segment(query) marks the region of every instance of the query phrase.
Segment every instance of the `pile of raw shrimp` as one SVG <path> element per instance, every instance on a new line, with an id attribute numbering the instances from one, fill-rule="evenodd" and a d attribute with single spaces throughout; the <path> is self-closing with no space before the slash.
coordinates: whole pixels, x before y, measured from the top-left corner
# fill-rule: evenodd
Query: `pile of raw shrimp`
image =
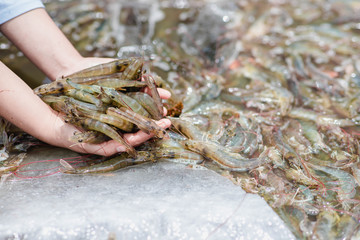
<path id="1" fill-rule="evenodd" d="M 76 125 L 81 130 L 73 135 L 70 139 L 75 143 L 100 143 L 110 139 L 117 141 L 126 147 L 126 152 L 134 158 L 137 154 L 136 150 L 122 137 L 123 133 L 135 131 L 139 129 L 149 134 L 151 133 L 160 138 L 164 137 L 165 131 L 154 122 L 163 117 L 163 106 L 155 84 L 154 78 L 150 75 L 143 74 L 143 59 L 139 58 L 126 59 L 117 60 L 85 69 L 57 80 L 51 83 L 40 86 L 33 90 L 45 102 L 55 110 L 64 114 L 66 122 Z M 148 87 L 150 94 L 142 90 L 146 87 Z"/>

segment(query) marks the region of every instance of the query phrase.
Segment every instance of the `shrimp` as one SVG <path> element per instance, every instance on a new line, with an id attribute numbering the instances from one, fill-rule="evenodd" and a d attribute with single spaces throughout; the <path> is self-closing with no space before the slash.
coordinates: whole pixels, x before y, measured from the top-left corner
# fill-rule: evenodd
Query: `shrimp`
<path id="1" fill-rule="evenodd" d="M 120 155 L 110 159 L 94 165 L 81 167 L 77 168 L 68 168 L 62 169 L 63 174 L 64 173 L 71 174 L 84 174 L 99 173 L 103 173 L 113 171 L 131 166 L 149 162 L 153 161 L 152 160 L 149 153 L 146 151 L 138 151 L 137 156 L 135 157 L 130 156 L 126 153 L 123 153 Z"/>
<path id="2" fill-rule="evenodd" d="M 153 134 L 157 137 L 159 138 L 163 138 L 165 136 L 166 132 L 163 128 L 159 127 L 153 120 L 136 113 L 128 109 L 123 107 L 119 108 L 109 107 L 106 112 L 109 115 L 111 115 L 125 120 L 133 123 L 147 134 Z"/>
<path id="3" fill-rule="evenodd" d="M 46 95 L 41 97 L 42 100 L 49 105 L 55 110 L 66 114 L 72 114 L 75 110 L 76 109 L 72 109 L 72 105 L 69 105 L 67 104 L 69 96 L 60 96 Z"/>
<path id="4" fill-rule="evenodd" d="M 255 158 L 246 158 L 239 154 L 235 153 L 228 152 L 225 148 L 217 144 L 210 142 L 188 140 L 184 142 L 185 147 L 191 150 L 201 154 L 205 157 L 214 161 L 224 169 L 232 171 L 240 172 L 244 172 L 255 168 L 268 161 L 267 155 L 269 151 L 265 150 L 261 153 L 259 157 Z"/>
<path id="5" fill-rule="evenodd" d="M 116 103 L 121 106 L 129 109 L 145 117 L 150 117 L 150 114 L 145 110 L 143 106 L 134 99 L 131 97 L 125 94 L 115 90 L 116 89 L 108 88 L 104 87 L 104 92 Z"/>
<path id="6" fill-rule="evenodd" d="M 325 144 L 323 139 L 319 132 L 317 130 L 315 126 L 310 123 L 305 121 L 300 121 L 303 131 L 304 136 L 312 143 L 314 152 L 318 152 L 320 150 L 324 150 L 322 151 L 327 152 L 331 151 L 331 148 Z"/>
<path id="7" fill-rule="evenodd" d="M 100 132 L 94 131 L 86 131 L 84 132 L 75 132 L 73 136 L 71 136 L 69 140 L 75 143 L 88 143 L 97 144 L 106 141 L 107 137 L 106 135 Z"/>
<path id="8" fill-rule="evenodd" d="M 105 93 L 102 87 L 97 85 L 87 85 L 75 83 L 73 82 L 69 79 L 67 79 L 66 82 L 72 87 L 80 91 L 86 92 L 90 94 L 94 94 L 97 95 L 96 97 L 106 104 L 110 104 L 112 101 Z"/>
<path id="9" fill-rule="evenodd" d="M 65 95 L 69 96 L 82 101 L 86 102 L 91 103 L 97 106 L 101 106 L 102 105 L 102 101 L 93 95 L 89 93 L 82 90 L 70 89 L 69 89 L 65 91 Z"/>
<path id="10" fill-rule="evenodd" d="M 84 109 L 83 110 L 79 110 L 77 113 L 82 116 L 93 119 L 97 120 L 104 123 L 109 124 L 118 128 L 126 132 L 130 132 L 133 130 L 134 126 L 133 124 L 123 119 L 115 117 L 110 115 L 97 112 L 93 111 L 89 111 Z"/>
<path id="11" fill-rule="evenodd" d="M 313 78 L 317 88 L 324 91 L 329 94 L 332 94 L 335 89 L 334 87 L 335 79 L 334 79 L 330 77 L 326 74 L 322 72 L 318 69 L 317 70 L 316 66 L 312 63 L 310 55 L 306 58 L 306 62 L 307 68 L 309 71 L 310 76 Z"/>
<path id="12" fill-rule="evenodd" d="M 336 125 L 340 127 L 349 127 L 359 125 L 359 124 L 357 121 L 349 119 L 338 119 L 334 117 L 324 116 L 318 116 L 317 121 L 316 121 L 318 125 Z"/>
<path id="13" fill-rule="evenodd" d="M 20 164 L 24 159 L 26 155 L 26 153 L 22 153 L 15 155 L 11 156 L 5 160 L 0 162 L 0 175 L 16 171 Z"/>
<path id="14" fill-rule="evenodd" d="M 125 88 L 135 87 L 136 88 L 142 88 L 148 85 L 145 82 L 132 80 L 123 80 L 116 78 L 106 78 L 98 80 L 92 84 L 97 85 L 99 86 L 113 88 L 117 90 L 122 90 Z"/>
<path id="15" fill-rule="evenodd" d="M 333 226 L 336 226 L 340 219 L 338 214 L 334 211 L 324 211 L 319 214 L 313 231 L 314 236 L 318 239 L 331 239 L 332 234 L 334 234 L 333 230 Z"/>
<path id="16" fill-rule="evenodd" d="M 333 178 L 338 180 L 338 186 L 340 187 L 340 191 L 338 193 L 338 197 L 340 201 L 342 201 L 354 198 L 356 194 L 356 182 L 353 176 L 345 171 L 338 169 L 323 166 L 312 164 L 311 165 L 315 170 L 319 170 L 327 174 Z M 345 210 L 348 206 L 344 206 Z"/>
<path id="17" fill-rule="evenodd" d="M 125 70 L 131 66 L 135 60 L 136 59 L 119 59 L 107 63 L 101 64 L 91 67 L 82 70 L 66 76 L 61 77 L 64 78 L 77 78 L 82 77 L 80 78 L 89 77 L 99 76 L 106 75 L 110 75 L 116 73 L 121 73 L 125 72 Z"/>
<path id="18" fill-rule="evenodd" d="M 354 126 L 358 125 L 357 119 L 353 119 L 353 120 L 345 118 L 341 119 L 330 116 L 321 115 L 311 110 L 300 108 L 293 108 L 288 114 L 288 116 L 294 118 L 298 119 L 311 121 L 315 122 L 318 126 L 322 126 L 335 125 L 341 127 L 347 127 Z"/>
<path id="19" fill-rule="evenodd" d="M 288 114 L 289 117 L 298 119 L 307 120 L 313 121 L 316 122 L 318 115 L 317 113 L 311 110 L 306 109 L 302 108 L 293 108 Z"/>
<path id="20" fill-rule="evenodd" d="M 65 90 L 71 88 L 65 79 L 59 79 L 59 80 L 52 82 L 48 84 L 44 84 L 37 87 L 33 90 L 35 94 L 40 95 L 52 94 L 61 93 Z"/>
<path id="21" fill-rule="evenodd" d="M 142 58 L 131 58 L 130 61 L 131 61 L 128 67 L 122 72 L 120 72 L 116 73 L 117 77 L 123 80 L 129 79 L 130 80 L 139 80 L 141 79 L 142 69 L 144 63 L 144 59 Z"/>
<path id="22" fill-rule="evenodd" d="M 285 174 L 287 179 L 292 180 L 300 184 L 302 184 L 308 186 L 315 186 L 319 185 L 319 182 L 311 178 L 307 177 L 299 167 L 295 166 L 294 167 L 296 168 L 292 168 L 286 169 Z"/>
<path id="23" fill-rule="evenodd" d="M 175 129 L 179 131 L 183 134 L 190 139 L 200 141 L 204 140 L 204 133 L 201 132 L 199 128 L 190 122 L 188 121 L 173 117 L 168 117 L 170 120 Z"/>
<path id="24" fill-rule="evenodd" d="M 105 112 L 106 108 L 106 106 L 97 106 L 93 104 L 74 99 L 74 98 L 66 96 L 60 96 L 46 95 L 42 97 L 43 101 L 48 104 L 56 110 L 65 113 L 74 113 L 76 116 L 76 111 L 77 109 L 81 109 L 89 111 Z"/>
<path id="25" fill-rule="evenodd" d="M 101 106 L 97 106 L 93 104 L 80 101 L 70 97 L 69 97 L 65 99 L 65 104 L 68 106 L 72 106 L 72 109 L 76 110 L 77 109 L 87 111 L 95 111 L 104 113 L 106 111 L 107 107 L 103 105 Z"/>
<path id="26" fill-rule="evenodd" d="M 73 124 L 81 126 L 82 128 L 91 130 L 98 131 L 108 136 L 112 139 L 116 141 L 125 146 L 126 150 L 126 152 L 130 154 L 132 156 L 136 156 L 136 152 L 134 148 L 118 133 L 113 128 L 106 124 L 96 120 L 88 118 L 73 118 L 75 119 L 70 119 L 69 122 L 73 123 Z"/>
<path id="27" fill-rule="evenodd" d="M 294 101 L 294 97 L 292 93 L 286 89 L 282 87 L 276 87 L 269 85 L 268 84 L 268 88 L 259 92 L 255 93 L 253 98 L 246 103 L 247 108 L 248 107 L 255 107 L 260 109 L 261 110 L 268 110 L 272 108 L 278 108 L 281 115 L 284 116 L 291 110 L 292 105 Z"/>
<path id="28" fill-rule="evenodd" d="M 296 74 L 302 78 L 307 78 L 307 74 L 306 72 L 304 63 L 302 58 L 301 55 L 297 53 L 292 53 L 294 54 L 290 54 L 290 58 L 291 60 L 292 66 Z"/>
<path id="29" fill-rule="evenodd" d="M 156 120 L 160 120 L 163 116 L 161 114 L 158 110 L 157 106 L 154 100 L 148 94 L 141 92 L 130 92 L 132 93 L 128 93 L 127 95 L 133 98 L 141 105 L 142 105 L 145 110 L 150 114 L 152 118 Z"/>
<path id="30" fill-rule="evenodd" d="M 161 148 L 163 149 L 158 149 L 154 151 L 154 152 L 159 160 L 164 160 L 177 163 L 189 164 L 194 165 L 199 164 L 204 161 L 204 160 L 203 156 L 194 152 L 186 150 L 182 148 Z"/>
<path id="31" fill-rule="evenodd" d="M 98 173 L 102 173 L 112 171 L 131 166 L 144 163 L 151 162 L 155 162 L 159 160 L 163 160 L 168 161 L 179 163 L 190 164 L 195 165 L 201 163 L 203 160 L 202 156 L 197 154 L 193 152 L 182 149 L 172 148 L 165 148 L 163 149 L 159 149 L 148 151 L 138 151 L 136 157 L 130 157 L 127 153 L 123 153 L 116 157 L 94 165 L 75 168 L 66 167 L 63 171 L 64 173 L 77 174 Z"/>
<path id="32" fill-rule="evenodd" d="M 150 76 L 144 76 L 145 81 L 149 89 L 150 89 L 151 95 L 155 102 L 159 113 L 158 114 L 158 115 L 163 116 L 164 114 L 162 101 L 158 92 L 156 86 L 154 79 Z"/>

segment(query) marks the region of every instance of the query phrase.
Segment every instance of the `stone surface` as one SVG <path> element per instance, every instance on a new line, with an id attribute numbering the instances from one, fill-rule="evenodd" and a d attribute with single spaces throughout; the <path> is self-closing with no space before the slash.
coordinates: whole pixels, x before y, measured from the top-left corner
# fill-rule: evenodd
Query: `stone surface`
<path id="1" fill-rule="evenodd" d="M 281 220 L 262 198 L 256 195 L 248 194 L 225 178 L 209 170 L 198 170 L 190 169 L 183 165 L 166 162 L 142 165 L 105 174 L 89 175 L 70 175 L 59 173 L 46 176 L 51 173 L 57 172 L 59 164 L 57 158 L 77 155 L 74 153 L 58 149 L 40 150 L 29 152 L 26 162 L 31 164 L 20 169 L 19 176 L 33 176 L 28 179 L 11 176 L 0 186 L 0 239 L 107 239 L 114 236 L 118 239 L 295 239 Z M 50 170 L 44 171 L 38 171 L 45 168 Z"/>

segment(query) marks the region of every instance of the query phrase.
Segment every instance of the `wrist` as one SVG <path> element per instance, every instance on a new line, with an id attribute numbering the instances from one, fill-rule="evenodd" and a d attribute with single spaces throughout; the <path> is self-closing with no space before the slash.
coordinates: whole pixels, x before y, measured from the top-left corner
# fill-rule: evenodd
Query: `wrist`
<path id="1" fill-rule="evenodd" d="M 115 60 L 111 58 L 106 58 L 88 57 L 84 57 L 80 56 L 76 58 L 72 58 L 72 61 L 64 64 L 64 65 L 59 71 L 55 79 L 58 79 L 64 76 L 66 76 L 82 70 L 96 65 L 109 62 Z"/>
<path id="2" fill-rule="evenodd" d="M 56 80 L 63 77 L 83 69 L 83 68 L 80 67 L 84 61 L 85 58 L 80 55 L 78 56 L 77 56 L 66 58 L 66 61 L 63 61 L 59 62 L 59 68 L 58 68 L 56 73 L 52 76 L 48 76 L 53 80 Z"/>

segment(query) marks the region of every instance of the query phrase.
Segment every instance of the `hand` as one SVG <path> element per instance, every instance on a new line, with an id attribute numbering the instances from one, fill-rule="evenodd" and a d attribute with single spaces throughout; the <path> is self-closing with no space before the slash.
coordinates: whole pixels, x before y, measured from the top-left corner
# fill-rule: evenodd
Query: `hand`
<path id="1" fill-rule="evenodd" d="M 43 141 L 56 146 L 68 148 L 78 152 L 98 154 L 108 156 L 124 149 L 119 143 L 112 141 L 97 145 L 85 144 L 74 145 L 69 139 L 78 128 L 65 122 L 59 114 L 47 105 L 17 76 L 13 72 L 0 62 L 0 116 L 2 116 L 26 132 Z M 104 58 L 83 58 L 51 19 L 44 9 L 39 8 L 27 12 L 0 25 L 0 31 L 10 40 L 40 69 L 52 80 L 69 74 L 91 66 L 113 60 Z M 153 136 L 141 132 L 133 134 L 128 134 L 124 137 L 134 146 L 140 144 Z M 165 128 L 170 126 L 170 121 L 165 119 L 158 121 L 160 126 Z M 166 90 L 159 90 L 160 96 L 165 99 L 171 96 Z"/>
<path id="2" fill-rule="evenodd" d="M 85 153 L 97 154 L 98 155 L 110 156 L 116 153 L 126 151 L 125 147 L 116 141 L 112 140 L 99 144 L 80 143 L 78 144 L 71 143 L 66 141 L 64 146 L 74 151 Z M 103 58 L 83 58 L 83 60 L 79 62 L 70 69 L 66 69 L 61 75 L 67 75 L 80 70 L 86 68 L 99 64 L 109 62 L 115 59 Z M 128 143 L 133 146 L 137 146 L 150 139 L 154 135 L 149 135 L 142 131 L 138 131 L 137 133 L 128 133 L 123 136 Z M 71 135 L 68 134 L 74 134 L 74 126 L 70 126 L 67 124 L 63 126 L 71 131 L 67 131 L 62 128 L 62 132 L 68 133 L 62 137 L 69 139 Z M 170 120 L 166 119 L 162 119 L 156 122 L 160 127 L 164 128 L 168 128 L 171 124 Z M 170 92 L 164 89 L 158 88 L 159 95 L 163 99 L 167 99 L 171 96 Z M 166 109 L 164 109 L 164 115 L 166 115 Z"/>

